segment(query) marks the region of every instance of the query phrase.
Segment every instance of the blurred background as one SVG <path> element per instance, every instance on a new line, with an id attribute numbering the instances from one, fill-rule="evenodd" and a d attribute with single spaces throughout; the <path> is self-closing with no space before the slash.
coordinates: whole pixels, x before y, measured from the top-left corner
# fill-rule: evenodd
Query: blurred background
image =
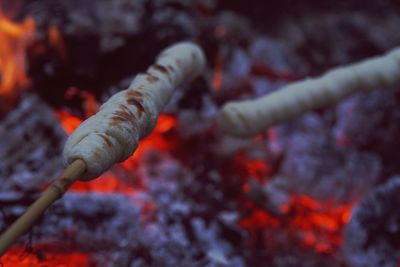
<path id="1" fill-rule="evenodd" d="M 208 62 L 205 74 L 192 83 L 176 91 L 152 134 L 141 142 L 139 148 L 132 157 L 91 182 L 77 182 L 62 199 L 56 202 L 24 237 L 0 259 L 2 266 L 86 266 L 263 267 L 400 267 L 400 168 L 398 152 L 400 145 L 400 91 L 379 88 L 369 93 L 355 95 L 334 106 L 316 110 L 287 123 L 269 129 L 254 139 L 241 139 L 220 135 L 215 126 L 215 116 L 221 105 L 231 100 L 252 99 L 272 92 L 293 81 L 322 74 L 329 69 L 383 53 L 400 44 L 400 4 L 396 0 L 305 1 L 173 0 L 52 0 L 10 1 L 2 0 L 0 14 L 0 230 L 4 231 L 38 196 L 62 169 L 61 156 L 65 139 L 82 121 L 96 112 L 99 106 L 113 94 L 128 87 L 135 74 L 144 71 L 164 47 L 183 40 L 195 41 L 204 49 Z"/>

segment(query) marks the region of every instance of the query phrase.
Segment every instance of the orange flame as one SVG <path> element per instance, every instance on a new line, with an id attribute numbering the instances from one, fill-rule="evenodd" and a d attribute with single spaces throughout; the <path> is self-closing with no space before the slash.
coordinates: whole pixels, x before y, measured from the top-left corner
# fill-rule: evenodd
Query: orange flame
<path id="1" fill-rule="evenodd" d="M 29 44 L 33 41 L 35 30 L 35 24 L 32 18 L 26 18 L 23 22 L 19 23 L 13 22 L 6 18 L 0 10 L 0 90 L 0 97 L 10 97 L 15 94 L 15 90 L 19 90 L 28 85 L 29 81 L 26 75 L 26 69 L 27 65 L 26 56 L 26 51 Z"/>
<path id="2" fill-rule="evenodd" d="M 65 44 L 61 34 L 57 26 L 51 25 L 48 29 L 48 36 L 51 47 L 55 48 L 60 56 L 65 60 L 67 59 L 66 52 Z"/>
<path id="3" fill-rule="evenodd" d="M 81 124 L 83 120 L 75 116 L 68 112 L 60 110 L 56 111 L 55 112 L 55 113 L 61 123 L 61 125 L 65 132 L 69 135 L 71 135 L 74 130 Z"/>
<path id="4" fill-rule="evenodd" d="M 69 98 L 76 94 L 78 94 L 83 100 L 83 106 L 85 113 L 85 117 L 87 118 L 93 115 L 97 112 L 99 108 L 99 104 L 96 99 L 94 95 L 88 92 L 83 90 L 81 91 L 75 87 L 70 87 L 66 92 L 66 98 Z M 61 125 L 65 132 L 70 136 L 74 130 L 83 122 L 83 120 L 68 112 L 63 110 L 56 110 L 55 113 L 61 123 Z"/>

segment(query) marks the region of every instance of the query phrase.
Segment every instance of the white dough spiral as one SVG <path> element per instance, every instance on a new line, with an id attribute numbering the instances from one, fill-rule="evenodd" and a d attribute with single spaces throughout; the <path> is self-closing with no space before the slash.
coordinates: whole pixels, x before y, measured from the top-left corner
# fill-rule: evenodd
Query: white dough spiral
<path id="1" fill-rule="evenodd" d="M 122 161 L 131 156 L 138 146 L 138 141 L 148 135 L 154 127 L 160 113 L 169 100 L 174 90 L 182 84 L 190 81 L 198 76 L 203 72 L 205 65 L 205 57 L 200 47 L 192 43 L 183 42 L 174 45 L 162 51 L 157 58 L 155 64 L 149 67 L 145 73 L 138 74 L 127 89 L 114 95 L 100 107 L 99 112 L 87 119 L 76 129 L 68 139 L 64 148 L 63 154 L 64 166 L 68 165 L 76 159 L 82 159 L 86 164 L 86 172 L 79 180 L 91 180 L 100 175 L 114 164 Z"/>

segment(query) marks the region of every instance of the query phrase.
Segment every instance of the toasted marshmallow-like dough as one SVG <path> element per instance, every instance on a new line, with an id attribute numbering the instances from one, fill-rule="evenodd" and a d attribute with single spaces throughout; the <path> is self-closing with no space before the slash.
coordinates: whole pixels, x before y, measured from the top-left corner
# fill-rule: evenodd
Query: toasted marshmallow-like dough
<path id="1" fill-rule="evenodd" d="M 392 87 L 400 83 L 400 48 L 397 48 L 384 55 L 372 58 L 348 66 L 336 68 L 317 78 L 307 79 L 290 84 L 277 91 L 254 100 L 230 102 L 224 105 L 217 117 L 217 123 L 222 132 L 239 137 L 251 137 L 261 133 L 269 127 L 273 125 L 281 123 L 296 117 L 308 111 L 335 103 L 348 96 L 360 91 L 365 91 L 381 87 Z"/>
<path id="2" fill-rule="evenodd" d="M 84 121 L 72 134 L 68 139 L 64 148 L 63 157 L 65 167 L 77 159 L 83 159 L 87 167 L 86 172 L 79 180 L 90 180 L 97 177 L 116 163 L 127 159 L 136 150 L 139 140 L 147 136 L 153 129 L 160 113 L 169 100 L 175 88 L 186 82 L 190 81 L 198 76 L 203 72 L 205 65 L 205 57 L 199 46 L 188 42 L 184 42 L 173 45 L 161 52 L 157 58 L 155 64 L 149 67 L 145 73 L 138 74 L 127 89 L 114 95 L 100 107 L 99 112 Z"/>

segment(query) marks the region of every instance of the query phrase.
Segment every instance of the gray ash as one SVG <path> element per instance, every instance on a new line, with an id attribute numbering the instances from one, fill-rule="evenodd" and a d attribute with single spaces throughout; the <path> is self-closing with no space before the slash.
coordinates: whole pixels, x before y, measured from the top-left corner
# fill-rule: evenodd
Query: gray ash
<path id="1" fill-rule="evenodd" d="M 17 190 L 28 191 L 36 190 L 45 183 L 50 181 L 55 174 L 60 171 L 62 164 L 59 156 L 62 151 L 63 144 L 66 139 L 66 135 L 60 125 L 58 120 L 53 111 L 48 105 L 36 96 L 31 94 L 23 96 L 21 101 L 0 123 L 0 159 L 0 178 L 2 181 L 1 192 Z"/>
<path id="2" fill-rule="evenodd" d="M 373 190 L 367 196 L 354 210 L 352 218 L 349 224 L 346 228 L 343 248 L 343 252 L 349 264 L 356 267 L 360 266 L 367 267 L 371 266 L 393 267 L 397 266 L 400 258 L 399 250 L 400 244 L 400 214 L 397 207 L 400 205 L 400 201 L 398 196 L 400 191 L 400 177 L 394 177 L 386 183 Z"/>

